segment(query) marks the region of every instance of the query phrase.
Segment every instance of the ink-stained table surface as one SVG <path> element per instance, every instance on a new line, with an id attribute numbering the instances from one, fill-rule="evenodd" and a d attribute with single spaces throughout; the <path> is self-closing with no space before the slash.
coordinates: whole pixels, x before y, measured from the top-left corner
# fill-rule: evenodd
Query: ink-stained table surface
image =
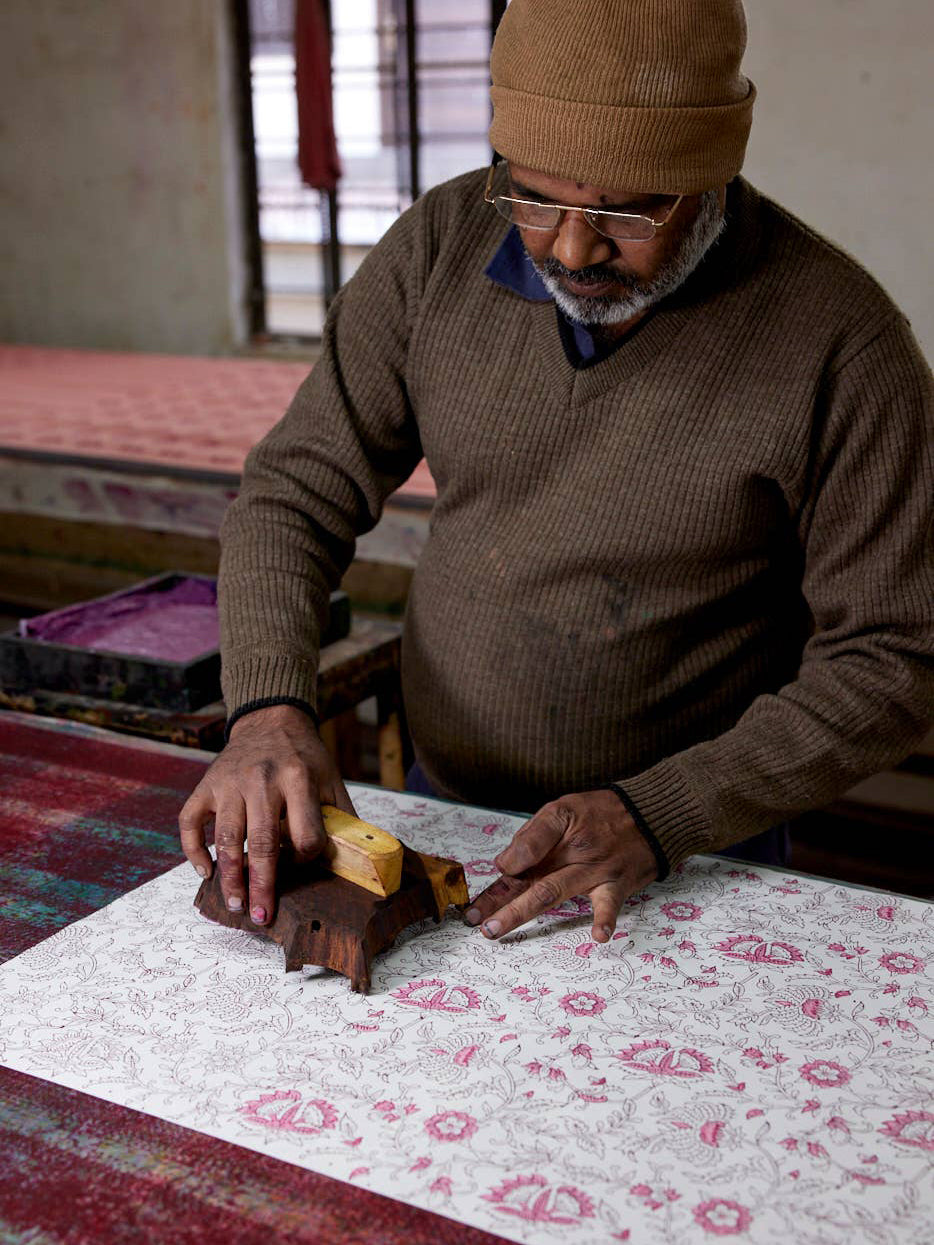
<path id="1" fill-rule="evenodd" d="M 413 930 L 376 963 L 370 996 L 353 996 L 342 979 L 315 969 L 285 976 L 278 947 L 203 922 L 189 905 L 197 882 L 187 865 L 174 869 L 173 815 L 204 760 L 176 750 L 107 741 L 94 732 L 47 728 L 0 714 L 4 952 L 11 957 L 0 970 L 0 1145 L 0 1235 L 39 1229 L 41 1240 L 120 1240 L 156 1229 L 147 1239 L 206 1240 L 205 1224 L 228 1240 L 480 1240 L 484 1231 L 520 1242 L 707 1242 L 723 1236 L 758 1243 L 917 1245 L 929 1232 L 934 1134 L 930 1048 L 934 905 L 720 858 L 697 857 L 625 905 L 616 937 L 604 947 L 590 942 L 586 902 L 573 899 L 501 943 L 489 943 L 454 919 Z M 460 856 L 475 890 L 496 872 L 491 859 L 521 823 L 519 818 L 371 788 L 352 788 L 358 811 L 420 849 Z M 78 1227 L 68 1236 L 63 1199 L 77 1190 Z M 385 1213 L 379 1227 L 366 1223 L 370 1205 Z M 88 1235 L 98 1212 L 103 1233 Z"/>
<path id="2" fill-rule="evenodd" d="M 400 662 L 402 625 L 392 620 L 354 617 L 349 635 L 322 647 L 318 677 L 317 706 L 322 725 L 372 696 L 376 699 L 381 784 L 399 789 L 404 786 L 403 745 L 400 720 L 401 712 Z M 103 700 L 73 693 L 37 688 L 19 692 L 0 687 L 0 708 L 51 718 L 60 718 L 217 753 L 223 747 L 227 713 L 222 700 L 185 712 Z"/>

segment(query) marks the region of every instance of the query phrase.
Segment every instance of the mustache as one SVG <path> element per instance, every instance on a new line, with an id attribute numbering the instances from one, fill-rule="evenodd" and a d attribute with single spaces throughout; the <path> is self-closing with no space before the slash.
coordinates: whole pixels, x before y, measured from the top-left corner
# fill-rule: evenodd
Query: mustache
<path id="1" fill-rule="evenodd" d="M 576 284 L 588 284 L 597 285 L 612 283 L 629 290 L 637 279 L 634 274 L 618 271 L 603 265 L 592 265 L 576 270 L 569 269 L 553 257 L 548 257 L 538 265 L 541 274 L 556 280 L 561 279 L 569 280 Z"/>

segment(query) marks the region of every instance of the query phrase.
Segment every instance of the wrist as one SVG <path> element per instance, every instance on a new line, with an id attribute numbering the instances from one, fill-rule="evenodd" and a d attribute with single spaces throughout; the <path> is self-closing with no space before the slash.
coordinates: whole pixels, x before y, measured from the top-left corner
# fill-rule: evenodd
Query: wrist
<path id="1" fill-rule="evenodd" d="M 670 874 L 670 866 L 666 853 L 634 802 L 628 794 L 618 783 L 608 783 L 606 789 L 612 791 L 622 803 L 636 828 L 640 833 L 654 856 L 657 868 L 656 880 L 663 880 Z"/>
<path id="2" fill-rule="evenodd" d="M 225 735 L 226 741 L 232 739 L 235 732 L 239 733 L 242 724 L 247 721 L 253 725 L 246 730 L 278 725 L 285 726 L 298 726 L 305 730 L 309 728 L 317 733 L 318 717 L 313 707 L 306 702 L 291 698 L 284 697 L 247 703 L 235 711 L 228 719 Z"/>

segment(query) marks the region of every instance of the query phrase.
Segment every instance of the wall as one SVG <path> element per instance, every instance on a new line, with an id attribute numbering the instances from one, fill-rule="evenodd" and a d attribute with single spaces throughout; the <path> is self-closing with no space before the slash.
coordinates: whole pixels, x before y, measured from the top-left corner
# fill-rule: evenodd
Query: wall
<path id="1" fill-rule="evenodd" d="M 247 323 L 230 20 L 227 0 L 4 0 L 0 8 L 0 266 L 0 340 L 76 346 L 208 354 L 227 352 L 246 339 Z"/>
<path id="2" fill-rule="evenodd" d="M 859 259 L 878 278 L 908 317 L 929 359 L 934 359 L 934 254 L 930 232 L 934 215 L 934 94 L 932 90 L 931 49 L 934 44 L 934 4 L 926 0 L 745 0 L 750 39 L 744 66 L 759 91 L 744 173 L 751 181 Z"/>

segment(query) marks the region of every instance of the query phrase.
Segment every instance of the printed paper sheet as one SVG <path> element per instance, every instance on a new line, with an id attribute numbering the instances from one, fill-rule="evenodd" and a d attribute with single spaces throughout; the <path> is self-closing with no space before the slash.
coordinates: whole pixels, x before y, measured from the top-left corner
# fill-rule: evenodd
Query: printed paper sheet
<path id="1" fill-rule="evenodd" d="M 500 943 L 488 942 L 455 917 L 413 928 L 375 964 L 371 994 L 355 996 L 344 979 L 316 968 L 285 975 L 281 949 L 252 935 L 213 926 L 191 907 L 198 880 L 186 864 L 55 935 L 0 968 L 0 1062 L 523 1242 L 710 1242 L 722 1236 L 757 1242 L 916 1244 L 929 1237 L 934 1193 L 934 1100 L 931 1070 L 934 905 L 698 856 L 673 877 L 628 901 L 609 945 L 591 942 L 586 901 L 573 900 Z M 474 894 L 496 873 L 492 860 L 521 823 L 514 818 L 366 788 L 352 789 L 358 812 L 416 848 L 462 859 Z"/>

